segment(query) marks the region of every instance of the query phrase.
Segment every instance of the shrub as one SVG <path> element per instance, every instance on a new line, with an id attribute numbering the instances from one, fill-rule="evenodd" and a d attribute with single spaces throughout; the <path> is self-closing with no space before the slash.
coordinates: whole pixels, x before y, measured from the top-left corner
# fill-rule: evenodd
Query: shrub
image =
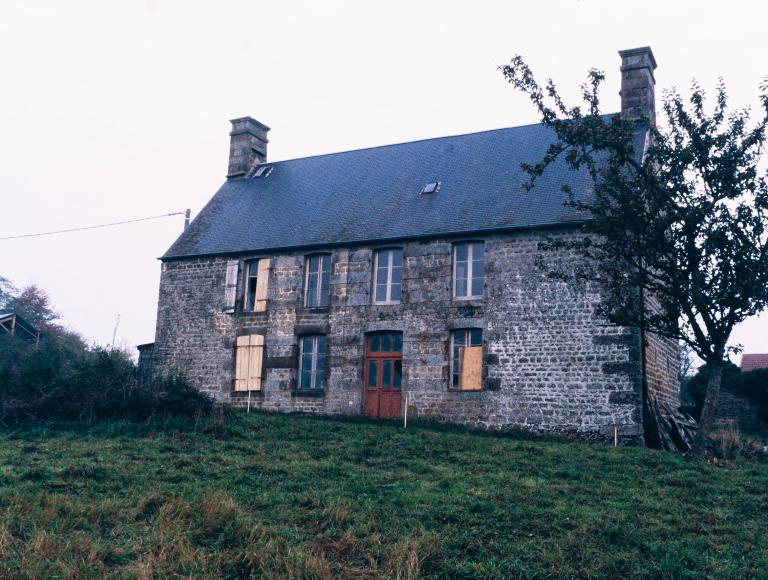
<path id="1" fill-rule="evenodd" d="M 768 422 L 768 369 L 758 369 L 742 373 L 735 364 L 728 362 L 724 368 L 722 380 L 722 388 L 746 396 L 756 404 L 763 420 Z M 700 415 L 706 389 L 708 369 L 707 365 L 703 365 L 694 376 L 684 383 L 684 398 L 690 401 L 689 405 L 683 408 L 698 420 Z"/>
<path id="2" fill-rule="evenodd" d="M 737 426 L 733 420 L 727 420 L 714 431 L 709 446 L 710 454 L 714 457 L 731 460 L 736 458 L 757 459 L 764 459 L 765 455 L 762 444 L 757 441 L 753 437 L 747 436 L 740 432 Z"/>
<path id="3" fill-rule="evenodd" d="M 136 366 L 127 354 L 115 349 L 77 347 L 59 337 L 46 337 L 38 347 L 4 335 L 0 340 L 0 420 L 6 423 L 73 421 L 91 424 L 106 420 L 141 421 L 151 419 L 163 420 L 175 417 L 197 417 L 210 415 L 213 405 L 209 397 L 190 386 L 182 376 L 170 376 L 148 383 L 138 381 Z"/>

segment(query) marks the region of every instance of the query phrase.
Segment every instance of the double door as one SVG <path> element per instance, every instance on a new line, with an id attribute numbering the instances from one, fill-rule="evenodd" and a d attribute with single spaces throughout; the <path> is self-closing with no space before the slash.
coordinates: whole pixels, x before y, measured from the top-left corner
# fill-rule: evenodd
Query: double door
<path id="1" fill-rule="evenodd" d="M 367 335 L 366 340 L 364 382 L 364 414 L 369 417 L 379 418 L 392 417 L 399 417 L 401 413 L 402 363 L 402 333 L 378 333 Z"/>

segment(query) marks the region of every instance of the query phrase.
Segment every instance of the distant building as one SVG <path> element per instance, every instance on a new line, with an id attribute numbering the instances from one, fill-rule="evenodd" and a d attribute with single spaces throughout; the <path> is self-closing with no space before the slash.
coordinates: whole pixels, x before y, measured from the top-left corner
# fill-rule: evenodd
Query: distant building
<path id="1" fill-rule="evenodd" d="M 742 372 L 746 372 L 758 369 L 768 368 L 768 354 L 764 353 L 765 354 L 744 354 L 742 357 L 740 368 Z"/>
<path id="2" fill-rule="evenodd" d="M 8 312 L 4 313 L 0 313 L 0 332 L 4 331 L 25 341 L 37 344 L 39 342 L 40 332 L 36 327 L 14 312 Z"/>
<path id="3" fill-rule="evenodd" d="M 515 427 L 582 437 L 643 441 L 643 403 L 651 397 L 674 408 L 679 405 L 677 342 L 632 328 L 614 326 L 598 313 L 603 290 L 595 284 L 569 284 L 549 278 L 537 265 L 545 238 L 577 239 L 589 215 L 564 205 L 566 182 L 577 195 L 592 195 L 592 182 L 586 171 L 572 172 L 562 159 L 551 165 L 529 192 L 520 163 L 537 163 L 558 137 L 543 125 L 530 125 L 276 162 L 267 162 L 268 127 L 249 116 L 233 120 L 227 181 L 163 256 L 155 344 L 141 346 L 143 364 L 159 373 L 182 371 L 196 387 L 222 402 L 279 411 L 395 417 L 403 415 L 497 429 Z M 641 119 L 655 120 L 655 59 L 649 47 L 622 51 L 621 117 L 636 122 L 636 155 L 644 152 L 649 126 Z M 548 255 L 566 268 L 579 268 L 579 258 L 562 251 Z"/>

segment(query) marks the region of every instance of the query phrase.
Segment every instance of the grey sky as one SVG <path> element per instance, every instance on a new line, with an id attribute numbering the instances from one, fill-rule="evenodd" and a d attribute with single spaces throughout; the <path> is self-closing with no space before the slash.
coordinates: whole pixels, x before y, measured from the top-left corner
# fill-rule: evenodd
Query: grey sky
<path id="1" fill-rule="evenodd" d="M 724 75 L 734 105 L 756 105 L 757 86 L 768 71 L 767 9 L 762 2 L 607 2 L 570 0 L 539 2 L 323 2 L 61 1 L 5 0 L 0 7 L 0 197 L 3 216 L 0 236 L 103 223 L 202 207 L 223 181 L 228 156 L 228 119 L 249 114 L 271 127 L 268 158 L 275 160 L 536 122 L 533 108 L 504 82 L 496 67 L 517 53 L 523 54 L 539 76 L 553 76 L 566 94 L 573 97 L 591 65 L 606 71 L 605 109 L 618 109 L 618 50 L 651 44 L 658 62 L 657 86 L 687 88 L 694 76 L 707 88 Z M 160 256 L 181 231 L 182 217 L 88 232 L 0 242 L 0 273 L 20 285 L 37 283 L 48 291 L 68 325 L 101 344 L 110 342 L 117 315 L 121 314 L 118 342 L 128 346 L 153 340 Z M 733 337 L 749 352 L 768 352 L 768 315 L 744 324 Z"/>

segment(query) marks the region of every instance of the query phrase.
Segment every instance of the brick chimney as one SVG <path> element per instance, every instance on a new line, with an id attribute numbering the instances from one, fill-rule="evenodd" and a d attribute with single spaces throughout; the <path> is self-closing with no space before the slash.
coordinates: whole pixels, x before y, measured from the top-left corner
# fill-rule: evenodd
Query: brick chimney
<path id="1" fill-rule="evenodd" d="M 651 47 L 645 47 L 618 51 L 622 60 L 621 69 L 621 118 L 627 120 L 639 120 L 645 118 L 654 126 L 656 121 L 655 102 L 655 80 L 653 72 L 657 66 Z"/>
<path id="2" fill-rule="evenodd" d="M 242 117 L 230 121 L 232 125 L 230 147 L 229 162 L 227 178 L 244 177 L 254 165 L 266 162 L 267 158 L 267 134 L 270 128 L 251 117 Z"/>

